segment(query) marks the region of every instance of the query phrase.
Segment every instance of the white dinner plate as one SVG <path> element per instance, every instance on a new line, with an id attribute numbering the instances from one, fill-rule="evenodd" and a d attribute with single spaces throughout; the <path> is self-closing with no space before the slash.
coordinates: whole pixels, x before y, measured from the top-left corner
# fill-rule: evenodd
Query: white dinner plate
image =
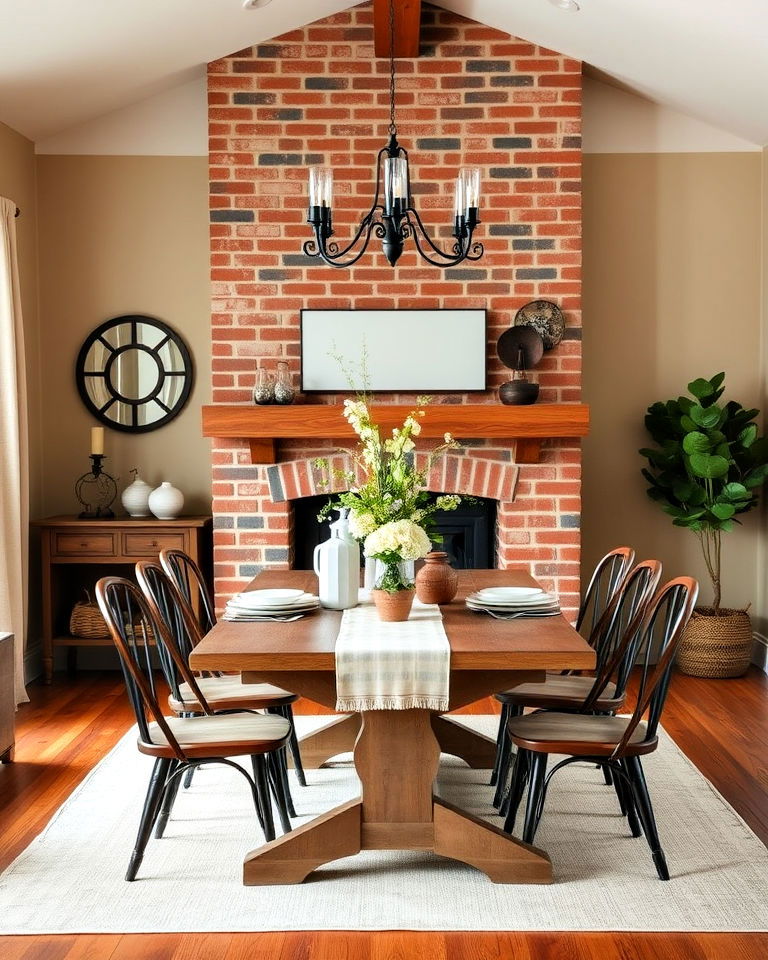
<path id="1" fill-rule="evenodd" d="M 310 596 L 300 589 L 277 588 L 275 589 L 263 589 L 243 592 L 236 595 L 232 599 L 237 601 L 239 605 L 264 607 L 271 606 L 284 606 L 294 603 Z"/>
<path id="2" fill-rule="evenodd" d="M 510 586 L 508 587 L 496 587 L 484 588 L 476 592 L 475 596 L 484 601 L 518 601 L 535 599 L 546 595 L 544 590 L 541 588 Z"/>
<path id="3" fill-rule="evenodd" d="M 305 601 L 301 601 L 289 604 L 256 606 L 251 604 L 241 604 L 234 600 L 229 601 L 227 605 L 227 610 L 239 612 L 244 614 L 251 613 L 263 614 L 268 613 L 298 612 L 315 609 L 320 605 L 318 599 L 313 598 Z"/>
<path id="4" fill-rule="evenodd" d="M 545 604 L 539 604 L 534 606 L 520 605 L 510 605 L 488 604 L 481 603 L 470 598 L 467 598 L 466 602 L 469 607 L 473 609 L 491 611 L 499 613 L 541 613 L 551 611 L 559 611 L 560 609 L 558 602 L 553 600 Z"/>
<path id="5" fill-rule="evenodd" d="M 533 609 L 558 603 L 557 598 L 550 594 L 543 594 L 539 597 L 525 600 L 492 600 L 480 597 L 476 594 L 471 594 L 466 598 L 476 604 L 494 608 L 501 607 L 505 608 L 528 609 Z"/>

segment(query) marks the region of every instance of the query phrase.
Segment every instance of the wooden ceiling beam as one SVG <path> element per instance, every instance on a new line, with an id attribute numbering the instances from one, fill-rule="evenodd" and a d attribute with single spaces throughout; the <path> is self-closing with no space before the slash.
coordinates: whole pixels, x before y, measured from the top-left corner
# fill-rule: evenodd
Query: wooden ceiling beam
<path id="1" fill-rule="evenodd" d="M 420 50 L 419 45 L 421 12 L 421 0 L 394 0 L 394 57 L 399 58 L 418 58 Z M 374 45 L 376 57 L 385 58 L 390 57 L 390 0 L 374 0 Z"/>

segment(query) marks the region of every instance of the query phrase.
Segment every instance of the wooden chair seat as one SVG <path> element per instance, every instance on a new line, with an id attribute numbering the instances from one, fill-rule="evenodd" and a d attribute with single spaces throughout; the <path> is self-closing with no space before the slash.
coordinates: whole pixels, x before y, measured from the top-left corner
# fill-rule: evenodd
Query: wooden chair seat
<path id="1" fill-rule="evenodd" d="M 264 709 L 268 707 L 290 705 L 298 699 L 297 695 L 270 684 L 244 684 L 239 674 L 197 678 L 197 685 L 209 705 L 214 712 L 233 709 Z M 168 701 L 171 710 L 176 713 L 204 713 L 205 711 L 187 682 L 181 682 L 179 686 L 180 699 L 171 694 Z"/>
<path id="2" fill-rule="evenodd" d="M 503 702 L 525 707 L 554 710 L 571 708 L 576 709 L 582 705 L 594 684 L 594 677 L 573 675 L 549 674 L 544 682 L 523 684 L 496 696 Z M 624 696 L 616 696 L 616 684 L 610 681 L 595 703 L 594 710 L 608 712 L 620 708 L 624 700 Z"/>
<path id="3" fill-rule="evenodd" d="M 282 716 L 253 714 L 226 714 L 188 718 L 170 717 L 164 718 L 174 738 L 185 755 L 192 758 L 250 756 L 275 750 L 286 744 L 291 731 L 291 722 Z M 138 743 L 140 752 L 157 757 L 174 757 L 175 753 L 159 723 L 153 722 L 148 725 L 149 740 L 140 737 Z"/>
<path id="4" fill-rule="evenodd" d="M 630 717 L 601 716 L 551 712 L 544 712 L 512 718 L 507 727 L 512 741 L 522 749 L 540 753 L 554 753 L 575 756 L 610 756 L 623 737 L 631 721 Z M 624 756 L 637 756 L 652 752 L 657 746 L 657 736 L 647 739 L 647 724 L 641 721 L 633 731 Z"/>

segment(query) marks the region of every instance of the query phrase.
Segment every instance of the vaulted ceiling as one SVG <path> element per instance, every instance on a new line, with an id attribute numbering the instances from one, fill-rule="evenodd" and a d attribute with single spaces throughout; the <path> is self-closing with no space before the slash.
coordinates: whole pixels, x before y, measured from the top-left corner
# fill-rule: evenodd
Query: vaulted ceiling
<path id="1" fill-rule="evenodd" d="M 0 120 L 36 140 L 162 91 L 199 74 L 204 63 L 350 6 L 349 0 L 273 0 L 265 7 L 243 10 L 242 0 L 134 0 L 96 3 L 92 0 L 6 0 L 0 6 Z M 580 0 L 580 12 L 563 11 L 547 0 L 436 0 L 437 5 L 584 61 L 601 74 L 635 92 L 758 144 L 768 144 L 768 1 L 757 0 Z"/>

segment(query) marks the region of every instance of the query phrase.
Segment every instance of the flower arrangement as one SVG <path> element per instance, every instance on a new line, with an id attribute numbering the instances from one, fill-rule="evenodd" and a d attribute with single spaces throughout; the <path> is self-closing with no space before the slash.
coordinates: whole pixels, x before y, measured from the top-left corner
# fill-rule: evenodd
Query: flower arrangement
<path id="1" fill-rule="evenodd" d="M 333 508 L 343 507 L 349 509 L 349 527 L 351 534 L 364 543 L 365 557 L 381 560 L 385 568 L 376 588 L 392 593 L 413 588 L 413 583 L 404 577 L 401 565 L 404 561 L 420 559 L 430 552 L 432 543 L 443 539 L 434 532 L 434 514 L 441 510 L 455 510 L 461 502 L 461 497 L 454 495 L 438 496 L 433 503 L 425 489 L 427 477 L 436 458 L 460 445 L 446 432 L 443 442 L 429 453 L 424 469 L 417 470 L 412 453 L 429 398 L 419 396 L 416 409 L 410 412 L 401 426 L 393 429 L 391 437 L 382 439 L 379 427 L 372 421 L 367 396 L 361 395 L 344 401 L 344 416 L 360 439 L 359 449 L 346 451 L 355 467 L 342 475 L 350 488 L 327 504 L 317 519 L 324 520 Z M 327 461 L 319 460 L 317 465 L 327 469 Z"/>

